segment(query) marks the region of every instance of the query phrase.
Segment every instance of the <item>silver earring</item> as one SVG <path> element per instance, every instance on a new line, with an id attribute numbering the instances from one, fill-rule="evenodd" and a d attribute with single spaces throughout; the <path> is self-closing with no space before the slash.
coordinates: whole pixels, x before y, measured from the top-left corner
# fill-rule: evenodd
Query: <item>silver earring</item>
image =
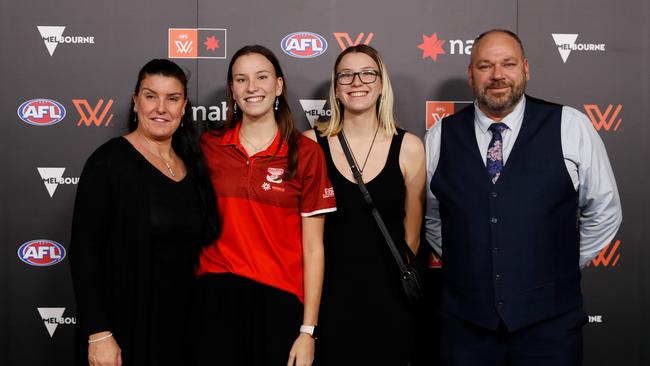
<path id="1" fill-rule="evenodd" d="M 236 103 L 234 103 L 233 110 L 233 114 L 237 114 L 237 112 L 238 108 Z"/>
<path id="2" fill-rule="evenodd" d="M 279 107 L 279 101 L 278 97 L 276 97 L 274 110 L 277 111 Z"/>

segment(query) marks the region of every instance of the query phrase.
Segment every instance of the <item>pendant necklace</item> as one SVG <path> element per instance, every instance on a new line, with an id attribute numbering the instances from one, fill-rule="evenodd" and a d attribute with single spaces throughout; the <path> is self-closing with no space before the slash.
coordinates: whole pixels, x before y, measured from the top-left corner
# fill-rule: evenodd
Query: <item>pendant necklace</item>
<path id="1" fill-rule="evenodd" d="M 343 138 L 351 153 L 354 162 L 357 167 L 359 167 L 359 171 L 362 175 L 368 160 L 370 154 L 375 142 L 379 127 L 379 124 L 376 129 L 370 146 L 367 153 L 364 161 L 363 166 L 359 166 L 359 165 L 356 158 L 344 133 L 342 133 L 343 137 Z"/>
<path id="2" fill-rule="evenodd" d="M 275 138 L 277 133 L 277 128 L 276 130 L 272 135 L 270 139 L 267 141 L 260 147 L 259 148 L 253 144 L 250 140 L 246 138 L 241 129 L 240 129 L 239 133 L 240 137 L 252 147 L 257 152 L 255 153 L 262 151 L 270 145 L 271 143 Z"/>
<path id="3" fill-rule="evenodd" d="M 164 159 L 160 153 L 157 153 L 158 157 L 164 162 L 167 169 L 169 173 L 172 177 L 176 177 L 171 165 L 166 159 Z M 154 147 L 153 142 L 149 141 L 150 140 L 143 136 L 143 139 L 151 146 L 156 150 L 155 145 Z"/>

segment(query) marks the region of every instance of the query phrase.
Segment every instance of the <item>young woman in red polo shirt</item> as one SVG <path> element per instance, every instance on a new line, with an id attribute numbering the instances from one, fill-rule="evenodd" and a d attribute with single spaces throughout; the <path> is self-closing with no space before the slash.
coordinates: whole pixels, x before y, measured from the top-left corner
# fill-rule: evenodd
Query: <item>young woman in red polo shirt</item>
<path id="1" fill-rule="evenodd" d="M 228 118 L 222 129 L 204 134 L 201 141 L 217 196 L 222 225 L 220 237 L 202 251 L 200 258 L 194 344 L 198 365 L 311 365 L 315 350 L 314 330 L 317 323 L 323 276 L 324 261 L 323 244 L 324 213 L 335 210 L 334 194 L 327 176 L 324 154 L 316 143 L 298 133 L 287 101 L 284 77 L 277 58 L 265 46 L 245 46 L 235 53 L 229 65 L 227 83 Z"/>

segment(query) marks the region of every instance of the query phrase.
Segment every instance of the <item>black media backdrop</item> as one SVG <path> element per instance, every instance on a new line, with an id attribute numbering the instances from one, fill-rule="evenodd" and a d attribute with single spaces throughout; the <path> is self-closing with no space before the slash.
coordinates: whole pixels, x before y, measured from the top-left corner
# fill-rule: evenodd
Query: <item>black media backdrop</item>
<path id="1" fill-rule="evenodd" d="M 372 44 L 384 55 L 394 87 L 396 116 L 403 127 L 423 137 L 426 127 L 473 99 L 466 82 L 466 70 L 473 38 L 486 29 L 501 27 L 515 30 L 523 40 L 532 70 L 527 93 L 544 99 L 570 105 L 588 114 L 608 148 L 624 207 L 624 224 L 613 242 L 583 272 L 583 285 L 590 322 L 585 328 L 585 365 L 647 365 L 650 361 L 647 338 L 650 273 L 644 264 L 650 253 L 647 243 L 650 197 L 644 181 L 650 176 L 648 110 L 650 75 L 650 0 L 495 1 L 307 1 L 289 0 L 267 1 L 115 1 L 109 2 L 70 0 L 53 2 L 26 0 L 0 3 L 1 122 L 0 127 L 1 176 L 0 183 L 0 363 L 4 365 L 70 365 L 75 312 L 69 267 L 66 256 L 76 183 L 87 156 L 105 140 L 125 133 L 130 98 L 138 69 L 151 58 L 172 57 L 190 73 L 190 97 L 195 105 L 196 124 L 223 121 L 225 72 L 232 53 L 242 45 L 256 43 L 266 45 L 278 55 L 285 71 L 291 104 L 299 129 L 306 129 L 324 110 L 331 66 L 342 48 L 360 42 Z"/>

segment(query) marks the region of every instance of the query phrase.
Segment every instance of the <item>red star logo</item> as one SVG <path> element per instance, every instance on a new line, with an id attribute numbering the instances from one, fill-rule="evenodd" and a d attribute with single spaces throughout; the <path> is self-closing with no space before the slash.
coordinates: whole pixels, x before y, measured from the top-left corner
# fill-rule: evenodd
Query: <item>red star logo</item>
<path id="1" fill-rule="evenodd" d="M 216 49 L 220 47 L 219 44 L 219 40 L 216 39 L 215 36 L 211 36 L 206 38 L 205 42 L 202 43 L 206 46 L 206 50 L 214 52 L 216 51 Z"/>
<path id="2" fill-rule="evenodd" d="M 423 42 L 417 47 L 423 50 L 422 58 L 430 57 L 436 63 L 438 55 L 445 54 L 445 52 L 442 46 L 445 41 L 443 40 L 439 40 L 436 31 L 429 37 L 425 35 L 422 35 Z"/>

